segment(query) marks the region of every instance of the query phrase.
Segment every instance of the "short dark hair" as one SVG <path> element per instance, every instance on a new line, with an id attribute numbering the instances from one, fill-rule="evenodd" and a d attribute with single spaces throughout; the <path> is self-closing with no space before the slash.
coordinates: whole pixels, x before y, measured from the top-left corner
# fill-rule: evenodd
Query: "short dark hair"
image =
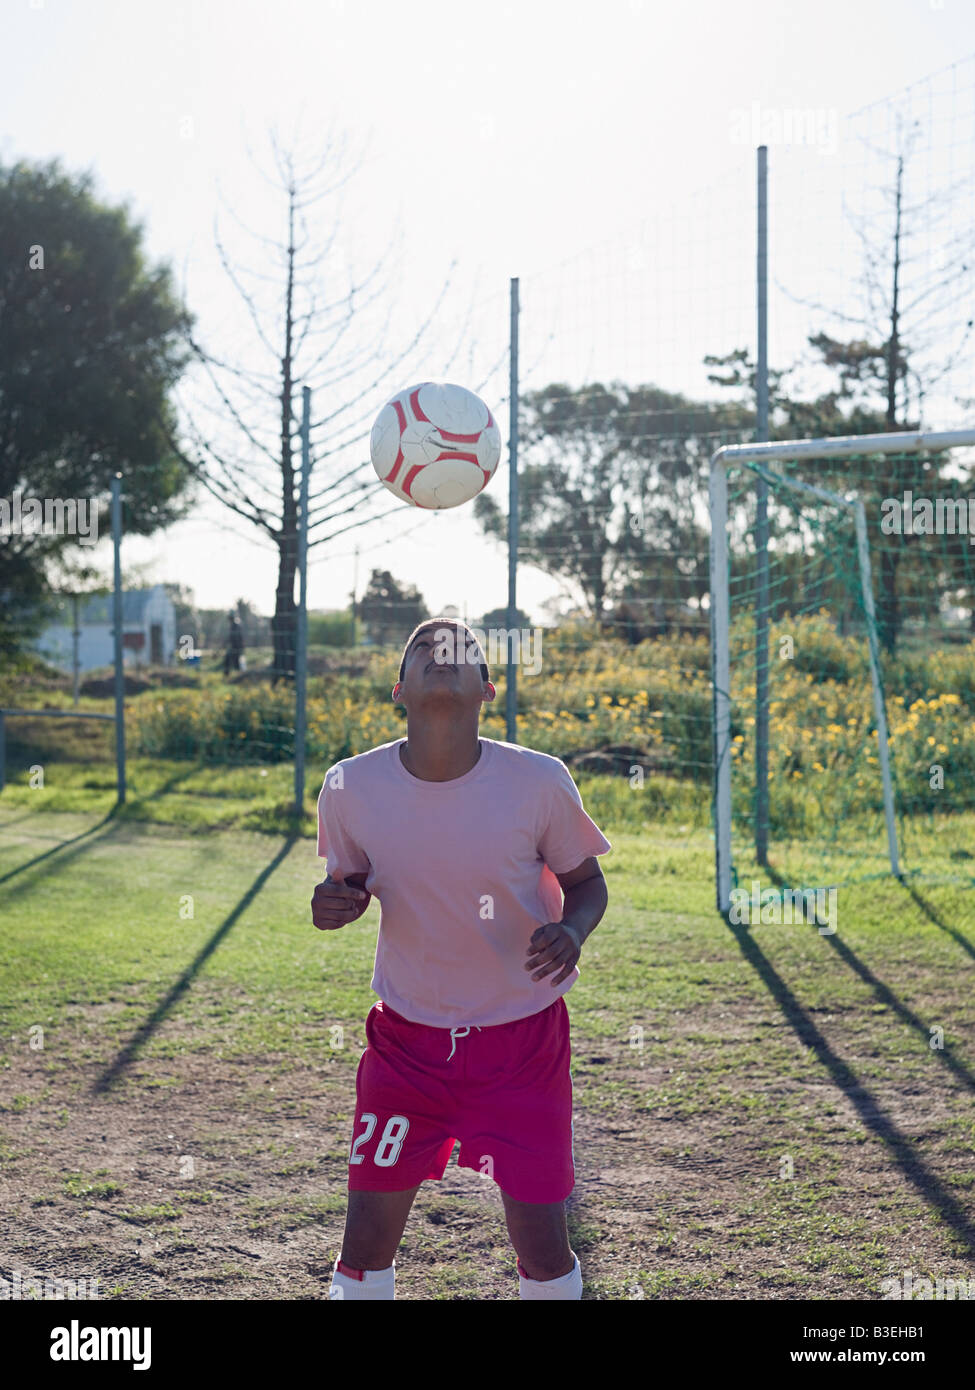
<path id="1" fill-rule="evenodd" d="M 404 647 L 399 670 L 399 681 L 403 682 L 407 654 L 412 643 L 419 633 L 431 627 L 451 626 L 462 629 L 470 635 L 481 650 L 480 646 L 474 633 L 466 623 L 456 618 L 442 617 L 426 620 L 418 625 L 410 635 Z M 490 675 L 488 666 L 486 662 L 479 663 L 482 681 L 490 681 Z"/>

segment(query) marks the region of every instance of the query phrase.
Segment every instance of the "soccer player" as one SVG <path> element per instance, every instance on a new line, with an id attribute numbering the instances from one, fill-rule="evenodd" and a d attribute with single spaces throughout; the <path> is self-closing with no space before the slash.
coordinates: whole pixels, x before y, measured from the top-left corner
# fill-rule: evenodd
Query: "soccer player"
<path id="1" fill-rule="evenodd" d="M 569 1245 L 564 1204 L 574 1185 L 569 1019 L 564 996 L 576 981 L 582 945 L 605 913 L 608 889 L 596 858 L 612 846 L 586 813 L 571 774 L 559 758 L 478 735 L 480 707 L 496 693 L 475 634 L 453 619 L 431 619 L 409 635 L 392 699 L 407 708 L 407 736 L 341 761 L 328 771 L 319 800 L 319 855 L 327 859 L 327 877 L 314 891 L 311 919 L 319 930 L 339 929 L 360 918 L 374 894 L 382 903 L 372 988 L 379 997 L 366 1018 L 367 1044 L 358 1065 L 344 1240 L 329 1289 L 331 1299 L 393 1300 L 396 1254 L 419 1184 L 441 1178 L 458 1139 L 458 1165 L 476 1170 L 498 1183 L 518 1267 L 522 1300 L 580 1300 L 583 1274 Z"/>

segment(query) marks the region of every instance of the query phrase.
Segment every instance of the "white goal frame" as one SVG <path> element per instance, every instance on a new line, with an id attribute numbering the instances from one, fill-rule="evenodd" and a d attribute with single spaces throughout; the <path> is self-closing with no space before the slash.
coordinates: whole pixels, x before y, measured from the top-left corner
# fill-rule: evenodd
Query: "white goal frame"
<path id="1" fill-rule="evenodd" d="M 846 436 L 720 447 L 711 457 L 709 482 L 710 534 L 710 606 L 714 768 L 714 816 L 716 895 L 718 911 L 727 915 L 731 904 L 732 863 L 731 850 L 732 797 L 731 766 L 730 630 L 730 580 L 727 531 L 728 513 L 727 466 L 734 463 L 770 464 L 778 460 L 815 459 L 847 455 L 932 451 L 975 444 L 975 430 L 940 432 L 888 433 L 876 435 Z M 868 621 L 871 672 L 891 874 L 900 875 L 885 708 L 880 679 L 870 561 L 864 506 L 854 492 L 844 496 L 766 471 L 765 479 L 852 510 L 855 525 L 861 582 Z"/>

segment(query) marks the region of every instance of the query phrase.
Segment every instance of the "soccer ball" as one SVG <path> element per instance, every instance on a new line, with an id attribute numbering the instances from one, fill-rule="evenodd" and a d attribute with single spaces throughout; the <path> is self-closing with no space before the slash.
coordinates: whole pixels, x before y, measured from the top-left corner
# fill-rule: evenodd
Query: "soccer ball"
<path id="1" fill-rule="evenodd" d="M 381 482 L 402 502 L 428 509 L 449 509 L 470 501 L 487 485 L 497 468 L 501 451 L 501 433 L 488 406 L 475 394 L 462 386 L 448 383 L 425 382 L 400 391 L 383 406 L 372 429 L 370 441 L 371 460 Z"/>

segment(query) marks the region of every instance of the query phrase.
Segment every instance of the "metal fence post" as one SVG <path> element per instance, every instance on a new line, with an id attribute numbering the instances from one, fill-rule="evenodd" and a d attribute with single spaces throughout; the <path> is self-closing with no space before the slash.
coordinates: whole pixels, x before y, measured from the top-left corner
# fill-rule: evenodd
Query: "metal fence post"
<path id="1" fill-rule="evenodd" d="M 294 795 L 296 813 L 300 816 L 303 810 L 305 769 L 307 658 L 307 562 L 310 456 L 310 387 L 302 386 L 303 403 L 301 432 L 302 450 L 302 464 L 300 486 L 300 507 L 298 539 L 299 598 L 296 629 L 295 689 L 295 750 Z"/>
<path id="2" fill-rule="evenodd" d="M 515 277 L 510 280 L 510 330 L 509 449 L 508 580 L 506 689 L 506 742 L 517 743 L 517 662 L 512 650 L 512 633 L 517 625 L 517 567 L 519 536 L 518 457 L 519 366 L 518 361 L 519 329 L 519 279 Z"/>
<path id="3" fill-rule="evenodd" d="M 123 603 L 120 552 L 122 527 L 121 518 L 121 473 L 116 473 L 111 482 L 111 506 L 114 552 L 114 582 L 113 605 L 115 678 L 115 720 L 117 775 L 117 804 L 124 804 L 126 797 L 126 775 L 124 707 L 123 626 Z"/>
<path id="4" fill-rule="evenodd" d="M 754 831 L 756 859 L 762 867 L 768 864 L 769 797 L 768 774 L 769 732 L 769 564 L 768 489 L 765 479 L 760 476 L 757 483 L 757 504 L 755 537 L 756 557 L 755 632 L 756 687 L 755 700 L 755 778 Z M 768 200 L 767 177 L 767 146 L 759 146 L 758 151 L 758 178 L 756 420 L 755 442 L 768 441 L 769 393 L 767 340 L 768 266 L 767 243 Z"/>

